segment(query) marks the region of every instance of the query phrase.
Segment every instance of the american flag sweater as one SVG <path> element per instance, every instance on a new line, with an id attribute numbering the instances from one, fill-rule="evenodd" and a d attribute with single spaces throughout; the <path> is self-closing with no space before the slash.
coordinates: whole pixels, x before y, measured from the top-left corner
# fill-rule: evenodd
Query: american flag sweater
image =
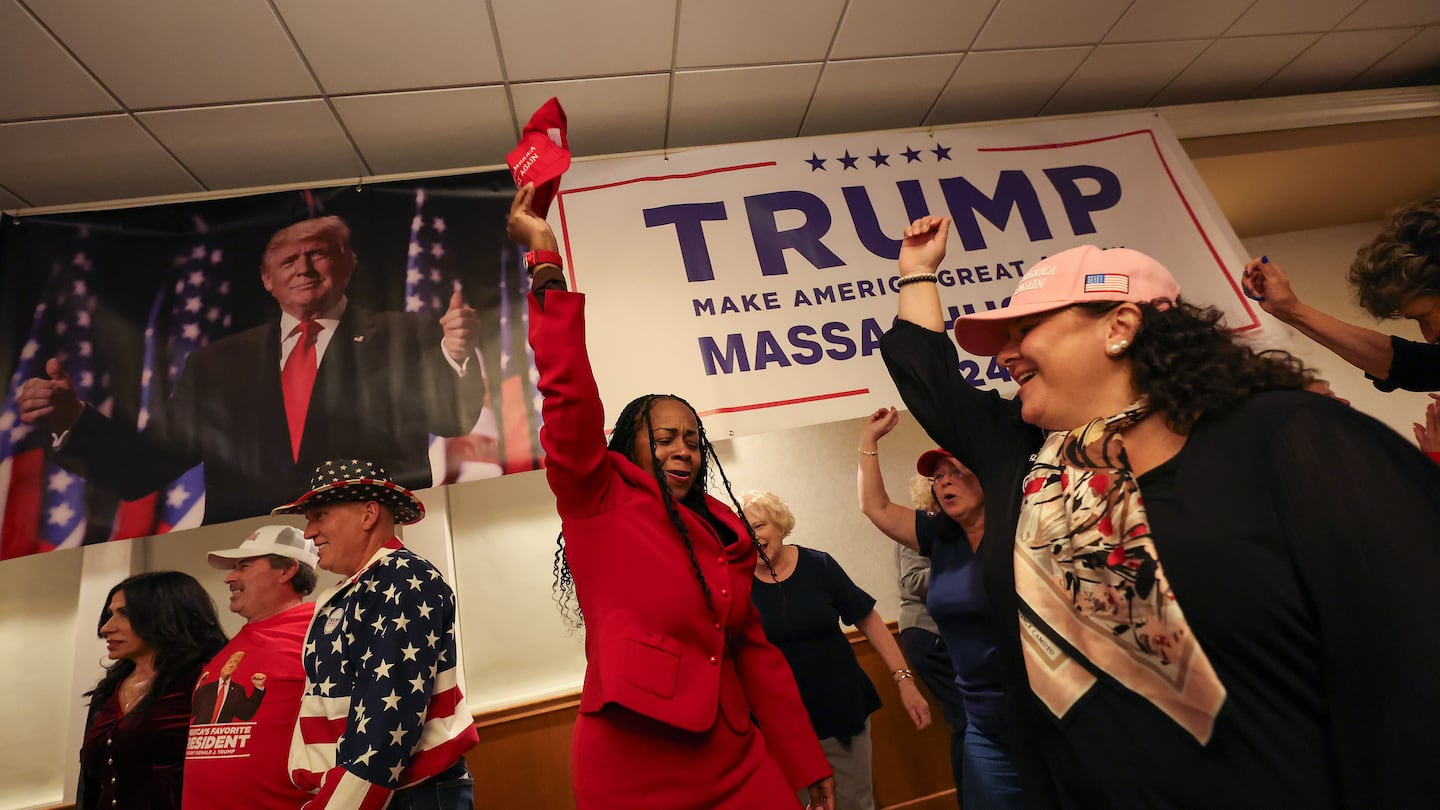
<path id="1" fill-rule="evenodd" d="M 454 593 L 434 566 L 393 539 L 359 571 L 320 597 L 303 648 L 306 683 L 290 753 L 291 777 L 297 786 L 316 793 L 305 810 L 383 810 L 396 790 L 418 784 L 451 766 L 479 741 L 458 680 Z"/>

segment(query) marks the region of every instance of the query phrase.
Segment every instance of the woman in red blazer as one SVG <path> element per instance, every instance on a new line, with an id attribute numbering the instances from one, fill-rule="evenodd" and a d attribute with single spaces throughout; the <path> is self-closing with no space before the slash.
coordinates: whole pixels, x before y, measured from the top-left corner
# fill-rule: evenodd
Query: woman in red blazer
<path id="1" fill-rule="evenodd" d="M 511 238 L 534 251 L 529 337 L 539 373 L 547 476 L 562 520 L 562 538 L 556 557 L 557 587 L 570 619 L 583 620 L 588 665 L 572 745 L 573 782 L 578 808 L 792 810 L 799 805 L 794 791 L 809 788 L 812 808 L 834 810 L 834 783 L 785 659 L 767 640 L 749 597 L 758 547 L 749 526 L 728 507 L 705 493 L 704 484 L 713 453 L 695 411 L 677 396 L 652 395 L 636 399 L 621 413 L 607 447 L 602 405 L 585 350 L 584 296 L 565 291 L 555 239 L 547 223 L 530 210 L 531 185 L 518 193 L 508 221 Z"/>

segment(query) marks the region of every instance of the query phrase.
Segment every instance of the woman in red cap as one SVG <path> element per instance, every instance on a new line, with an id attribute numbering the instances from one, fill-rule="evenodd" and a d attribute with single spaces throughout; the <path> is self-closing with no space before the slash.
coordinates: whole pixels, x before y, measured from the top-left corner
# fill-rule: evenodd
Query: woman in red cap
<path id="1" fill-rule="evenodd" d="M 1154 259 L 1132 250 L 1078 246 L 1032 264 L 1005 308 L 957 319 L 955 338 L 973 356 L 993 355 L 1020 386 L 1015 400 L 968 386 L 944 327 L 934 273 L 944 258 L 949 221 L 925 216 L 906 228 L 900 259 L 899 320 L 880 345 L 897 388 L 924 429 L 977 475 L 988 496 L 982 556 L 1027 801 L 1039 807 L 1413 807 L 1430 805 L 1440 788 L 1431 740 L 1440 709 L 1431 674 L 1440 669 L 1440 628 L 1431 619 L 1432 588 L 1423 572 L 1440 570 L 1440 469 L 1382 424 L 1332 399 L 1301 391 L 1310 376 L 1295 358 L 1242 345 L 1221 325 L 1219 311 L 1185 303 L 1171 274 Z"/>
<path id="2" fill-rule="evenodd" d="M 895 504 L 886 492 L 879 462 L 879 441 L 896 427 L 900 417 L 893 407 L 875 411 L 860 431 L 858 487 L 861 510 L 874 525 L 894 541 L 927 557 L 931 564 L 925 605 L 935 623 L 949 655 L 964 705 L 965 728 L 960 772 L 954 774 L 964 810 L 1023 808 L 1019 777 L 1010 754 L 1010 736 L 996 654 L 994 623 L 983 582 L 979 555 L 985 524 L 985 496 L 975 475 L 943 448 L 924 452 L 917 461 L 917 472 L 928 479 L 937 511 L 932 513 Z"/>
<path id="3" fill-rule="evenodd" d="M 634 400 L 620 413 L 607 446 L 602 404 L 585 349 L 584 295 L 565 291 L 555 239 L 547 223 L 530 209 L 534 188 L 527 183 L 516 196 L 508 222 L 510 238 L 531 249 L 532 290 L 529 329 L 541 391 L 546 472 L 563 524 L 555 561 L 557 598 L 568 618 L 584 622 L 587 668 L 572 745 L 572 779 L 580 810 L 711 808 L 730 810 L 796 810 L 796 790 L 807 790 L 813 810 L 835 810 L 834 781 L 785 658 L 766 638 L 750 596 L 759 543 L 748 523 L 704 490 L 712 461 L 730 490 L 694 409 L 676 395 L 647 395 Z"/>

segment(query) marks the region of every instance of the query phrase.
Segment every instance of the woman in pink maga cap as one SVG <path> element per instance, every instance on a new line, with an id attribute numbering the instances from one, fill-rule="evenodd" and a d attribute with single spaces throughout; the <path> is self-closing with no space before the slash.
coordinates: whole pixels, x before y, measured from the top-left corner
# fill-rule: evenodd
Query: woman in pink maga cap
<path id="1" fill-rule="evenodd" d="M 995 616 L 1017 758 L 1028 803 L 1044 807 L 1411 807 L 1429 804 L 1440 788 L 1430 730 L 1440 719 L 1440 695 L 1429 680 L 1440 665 L 1440 631 L 1426 607 L 1434 601 L 1426 573 L 1440 570 L 1440 470 L 1391 430 L 1332 399 L 1301 391 L 1310 376 L 1295 358 L 1281 352 L 1258 352 L 1231 336 L 1216 309 L 1186 303 L 1172 274 L 1153 258 L 1132 250 L 1077 246 L 1031 264 L 1005 308 L 957 319 L 955 339 L 971 356 L 994 356 L 1020 386 L 1013 400 L 966 385 L 944 325 L 934 274 L 944 259 L 949 220 L 926 216 L 906 228 L 900 259 L 899 319 L 880 347 L 903 399 L 925 430 L 977 476 L 988 496 L 982 562 Z"/>

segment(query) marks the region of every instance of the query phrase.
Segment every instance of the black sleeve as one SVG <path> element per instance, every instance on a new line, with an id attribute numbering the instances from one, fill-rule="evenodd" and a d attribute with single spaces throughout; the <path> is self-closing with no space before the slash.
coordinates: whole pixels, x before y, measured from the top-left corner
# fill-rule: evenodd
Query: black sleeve
<path id="1" fill-rule="evenodd" d="M 993 392 L 974 389 L 964 378 L 956 350 L 948 334 L 931 331 L 901 319 L 880 339 L 881 355 L 906 406 L 930 437 L 974 472 L 984 487 L 1013 480 L 1015 463 L 1028 464 L 1028 458 L 1042 442 L 1042 431 L 1021 421 L 1019 403 Z"/>
<path id="2" fill-rule="evenodd" d="M 1319 626 L 1321 666 L 1339 785 L 1348 808 L 1394 808 L 1428 806 L 1440 792 L 1440 768 L 1435 767 L 1435 729 L 1440 726 L 1440 692 L 1434 681 L 1440 669 L 1440 625 L 1434 618 L 1434 577 L 1440 574 L 1440 468 L 1379 421 L 1324 399 L 1295 410 L 1265 448 L 1264 463 L 1273 482 L 1272 503 Z"/>
<path id="3" fill-rule="evenodd" d="M 841 619 L 846 625 L 853 626 L 875 609 L 875 599 L 854 583 L 840 565 L 827 553 L 811 550 L 820 566 L 822 584 L 828 598 L 835 607 Z"/>
<path id="4" fill-rule="evenodd" d="M 1391 343 L 1394 354 L 1388 377 L 1382 380 L 1367 373 L 1366 377 L 1371 380 L 1375 388 L 1383 392 L 1389 392 L 1399 389 L 1418 392 L 1429 391 L 1440 391 L 1440 344 L 1421 343 L 1391 336 Z"/>
<path id="5" fill-rule="evenodd" d="M 919 553 L 927 559 L 932 557 L 935 540 L 935 529 L 934 522 L 935 518 L 922 510 L 916 509 L 915 514 L 915 529 Z"/>

